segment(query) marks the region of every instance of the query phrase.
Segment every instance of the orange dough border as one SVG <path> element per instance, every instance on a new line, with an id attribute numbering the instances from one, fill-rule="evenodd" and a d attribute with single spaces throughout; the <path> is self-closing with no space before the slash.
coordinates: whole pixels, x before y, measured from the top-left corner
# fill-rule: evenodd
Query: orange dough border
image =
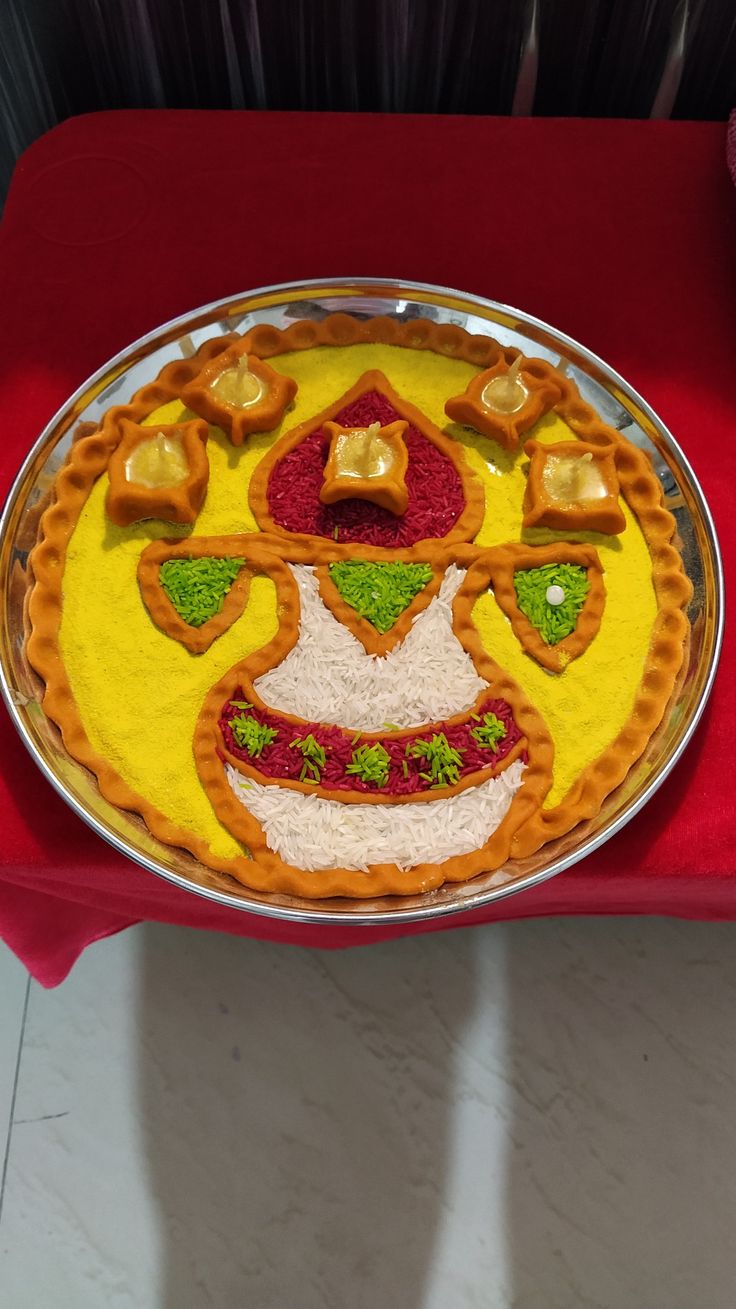
<path id="1" fill-rule="evenodd" d="M 386 894 L 414 894 L 438 887 L 445 881 L 460 881 L 500 866 L 506 860 L 514 832 L 537 810 L 550 786 L 553 746 L 543 720 L 516 683 L 495 664 L 477 640 L 472 650 L 458 630 L 459 638 L 472 657 L 481 676 L 489 682 L 494 695 L 508 701 L 528 749 L 529 762 L 506 817 L 481 849 L 437 864 L 423 863 L 403 872 L 394 864 L 374 865 L 367 874 L 345 869 L 305 872 L 285 863 L 266 843 L 262 827 L 232 793 L 218 751 L 226 755 L 219 727 L 220 710 L 238 685 L 250 688 L 255 680 L 281 660 L 297 641 L 299 629 L 299 601 L 297 585 L 283 558 L 249 545 L 248 560 L 270 574 L 277 587 L 282 622 L 279 632 L 270 643 L 233 667 L 207 694 L 194 734 L 194 755 L 200 777 L 220 821 L 250 849 L 259 871 L 257 882 L 250 875 L 248 884 L 258 889 L 321 897 L 346 896 L 357 898 Z M 476 553 L 471 547 L 460 545 L 443 552 L 438 564 L 442 569 L 452 562 L 467 564 Z M 467 575 L 455 601 L 455 613 L 463 591 L 472 591 L 467 600 L 470 609 L 486 582 L 481 574 L 470 581 Z M 404 797 L 380 797 L 348 792 L 340 794 L 340 802 L 354 794 L 354 803 L 406 802 Z M 312 561 L 315 553 L 307 544 L 294 542 L 287 556 L 293 562 Z M 443 793 L 453 794 L 485 780 L 497 771 L 492 768 Z M 294 782 L 290 788 L 317 795 L 322 789 Z M 234 757 L 229 761 L 245 776 L 249 767 Z M 252 774 L 263 784 L 269 781 L 254 770 Z M 336 799 L 335 792 L 323 791 L 325 798 Z M 415 802 L 429 801 L 430 796 L 414 797 Z M 325 555 L 332 553 L 329 543 L 325 543 Z M 509 766 L 511 754 L 502 763 Z"/>
<path id="2" fill-rule="evenodd" d="M 30 556 L 31 589 L 28 606 L 31 629 L 27 644 L 28 660 L 45 682 L 44 712 L 59 727 L 68 754 L 95 773 L 102 795 L 115 806 L 141 815 L 152 834 L 164 843 L 189 850 L 204 866 L 229 874 L 255 891 L 319 898 L 417 894 L 499 868 L 509 856 L 521 859 L 594 814 L 641 754 L 664 713 L 684 657 L 688 624 L 682 609 L 693 592 L 673 540 L 676 520 L 663 506 L 661 488 L 646 456 L 609 428 L 581 398 L 573 383 L 541 360 L 533 363 L 563 394 L 555 410 L 582 439 L 597 444 L 616 443 L 620 489 L 637 517 L 649 547 L 658 612 L 643 677 L 632 714 L 613 743 L 582 774 L 558 806 L 543 813 L 540 806 L 550 784 L 553 747 L 541 717 L 514 682 L 499 670 L 484 649 L 470 616 L 476 597 L 491 581 L 491 567 L 477 548 L 457 543 L 449 553 L 469 570 L 454 604 L 454 629 L 479 672 L 510 705 L 529 747 L 529 765 L 506 817 L 483 849 L 439 864 L 423 864 L 403 874 L 394 864 L 376 865 L 367 873 L 338 869 L 308 874 L 287 864 L 266 847 L 262 829 L 248 843 L 254 856 L 225 859 L 214 856 L 203 839 L 171 822 L 144 798 L 133 791 L 88 741 L 64 668 L 58 641 L 61 618 L 63 568 L 67 545 L 94 482 L 105 470 L 120 438 L 118 420 L 123 416 L 136 422 L 181 394 L 181 389 L 209 362 L 235 342 L 262 357 L 318 346 L 378 342 L 457 357 L 481 367 L 513 362 L 518 352 L 452 325 L 438 325 L 422 319 L 405 323 L 382 317 L 360 322 L 336 313 L 319 323 L 298 322 L 283 330 L 261 323 L 242 338 L 227 335 L 205 342 L 193 358 L 169 364 L 126 405 L 110 408 L 99 430 L 76 439 L 54 486 L 54 501 L 41 518 L 39 541 Z M 290 541 L 265 535 L 258 538 L 274 567 L 283 618 L 299 600 L 284 559 L 325 563 L 350 556 L 353 550 L 336 542 Z M 219 759 L 209 756 L 199 773 L 217 812 L 236 836 L 247 812 L 232 794 Z M 295 607 L 282 631 L 258 655 L 262 672 L 276 664 L 294 644 L 297 620 Z M 403 556 L 429 562 L 447 554 L 447 544 L 417 545 Z M 195 733 L 195 747 L 201 731 L 209 732 L 215 692 L 224 702 L 227 676 L 207 697 L 208 717 L 201 713 Z M 394 559 L 395 551 L 361 546 L 362 558 Z"/>
<path id="3" fill-rule="evenodd" d="M 642 755 L 663 718 L 685 659 L 690 625 L 684 611 L 693 593 L 692 583 L 685 573 L 680 554 L 673 544 L 677 525 L 672 514 L 664 508 L 662 489 L 647 456 L 605 423 L 582 398 L 573 381 L 558 373 L 563 398 L 553 408 L 582 441 L 601 446 L 613 444 L 620 490 L 638 521 L 649 549 L 652 566 L 652 581 L 659 608 L 655 621 L 642 677 L 631 714 L 613 741 L 583 772 L 556 807 L 535 813 L 516 834 L 512 842 L 512 857 L 522 859 L 536 852 L 546 843 L 569 832 L 577 823 L 596 816 L 605 798 L 623 781 L 631 767 Z"/>

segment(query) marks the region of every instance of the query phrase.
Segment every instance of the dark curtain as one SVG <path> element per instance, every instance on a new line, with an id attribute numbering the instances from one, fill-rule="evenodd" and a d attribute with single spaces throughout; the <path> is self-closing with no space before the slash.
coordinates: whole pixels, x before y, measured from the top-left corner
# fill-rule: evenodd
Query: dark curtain
<path id="1" fill-rule="evenodd" d="M 64 117 L 101 108 L 148 107 L 321 109 L 494 114 L 529 112 L 552 115 L 645 116 L 654 113 L 690 118 L 724 119 L 736 102 L 736 5 L 733 0 L 0 0 L 0 198 L 4 193 L 16 156 L 37 136 Z"/>

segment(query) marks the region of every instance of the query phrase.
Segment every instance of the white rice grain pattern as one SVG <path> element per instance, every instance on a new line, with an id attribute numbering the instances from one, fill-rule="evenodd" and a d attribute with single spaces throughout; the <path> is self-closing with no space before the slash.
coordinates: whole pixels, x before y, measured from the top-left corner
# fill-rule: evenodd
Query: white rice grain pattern
<path id="1" fill-rule="evenodd" d="M 517 759 L 501 775 L 449 798 L 424 803 L 397 805 L 346 804 L 274 785 L 263 785 L 243 776 L 232 765 L 226 765 L 227 779 L 235 796 L 261 825 L 269 848 L 290 864 L 308 872 L 341 867 L 366 872 L 371 864 L 395 863 L 404 871 L 423 862 L 436 863 L 480 849 L 500 825 L 520 784 L 525 766 Z"/>
<path id="2" fill-rule="evenodd" d="M 256 680 L 255 689 L 264 702 L 273 709 L 313 721 L 336 724 L 352 730 L 379 731 L 387 724 L 412 728 L 468 710 L 487 683 L 479 677 L 471 659 L 452 631 L 452 601 L 466 574 L 453 564 L 448 568 L 438 594 L 417 618 L 403 642 L 384 657 L 369 655 L 354 635 L 335 618 L 319 597 L 317 578 L 310 567 L 295 564 L 292 569 L 298 585 L 301 605 L 299 641 L 279 665 Z"/>

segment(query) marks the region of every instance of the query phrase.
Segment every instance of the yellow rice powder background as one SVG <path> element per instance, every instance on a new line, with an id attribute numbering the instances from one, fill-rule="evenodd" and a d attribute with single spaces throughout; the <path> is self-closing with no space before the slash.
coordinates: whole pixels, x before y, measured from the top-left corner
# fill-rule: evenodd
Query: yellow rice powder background
<path id="1" fill-rule="evenodd" d="M 557 804 L 579 773 L 605 749 L 628 717 L 642 672 L 656 610 L 648 551 L 639 528 L 624 504 L 627 527 L 620 539 L 585 533 L 521 532 L 521 510 L 528 462 L 521 453 L 514 458 L 494 443 L 446 423 L 444 401 L 463 390 L 477 369 L 460 361 L 394 347 L 368 345 L 293 353 L 270 360 L 273 367 L 297 379 L 300 389 L 281 429 L 252 438 L 237 450 L 214 428 L 207 447 L 211 470 L 207 498 L 192 532 L 200 537 L 258 530 L 248 505 L 248 484 L 257 464 L 276 439 L 349 389 L 365 369 L 379 368 L 401 394 L 462 444 L 469 464 L 484 482 L 487 512 L 476 542 L 480 545 L 570 539 L 594 543 L 605 571 L 606 603 L 600 632 L 589 649 L 559 676 L 549 674 L 523 653 L 507 621 L 490 595 L 481 596 L 472 613 L 488 653 L 517 680 L 542 713 L 556 743 L 554 785 L 545 805 Z M 67 553 L 60 643 L 75 698 L 90 741 L 136 792 L 143 793 L 171 821 L 204 837 L 219 857 L 233 857 L 242 848 L 217 821 L 196 774 L 191 745 L 196 721 L 206 692 L 231 666 L 270 640 L 277 630 L 276 595 L 271 579 L 254 577 L 245 614 L 205 653 L 196 657 L 159 631 L 150 619 L 138 591 L 136 571 L 140 553 L 153 538 L 188 536 L 188 530 L 153 521 L 118 529 L 103 512 L 108 480 L 105 474 L 95 485 L 73 534 Z M 574 438 L 560 419 L 542 419 L 532 434 L 545 443 Z M 148 424 L 176 422 L 188 414 L 177 400 L 150 415 Z"/>

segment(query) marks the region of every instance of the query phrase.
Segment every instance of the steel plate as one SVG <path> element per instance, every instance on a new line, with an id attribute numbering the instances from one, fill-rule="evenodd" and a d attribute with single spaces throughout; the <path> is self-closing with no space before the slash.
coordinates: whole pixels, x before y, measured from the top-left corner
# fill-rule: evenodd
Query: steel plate
<path id="1" fill-rule="evenodd" d="M 530 316 L 506 306 L 446 288 L 390 280 L 342 278 L 265 287 L 205 307 L 162 326 L 120 353 L 86 382 L 48 424 L 20 469 L 0 520 L 0 581 L 3 599 L 0 639 L 0 674 L 2 694 L 19 733 L 44 775 L 80 818 L 124 856 L 180 887 L 229 907 L 303 923 L 352 923 L 355 927 L 436 918 L 476 908 L 534 886 L 589 855 L 629 822 L 663 783 L 690 741 L 707 699 L 716 670 L 723 628 L 723 574 L 717 538 L 708 506 L 688 462 L 673 437 L 643 399 L 611 368 L 578 343 Z M 190 355 L 209 337 L 266 322 L 282 328 L 299 319 L 317 319 L 338 310 L 360 318 L 383 314 L 402 319 L 422 317 L 485 335 L 557 364 L 561 359 L 583 395 L 603 418 L 651 456 L 668 507 L 676 517 L 685 567 L 695 587 L 689 610 L 692 634 L 687 671 L 667 717 L 644 757 L 604 804 L 599 815 L 512 869 L 479 877 L 469 883 L 448 885 L 424 896 L 389 897 L 368 901 L 315 901 L 254 893 L 154 839 L 138 817 L 118 811 L 100 796 L 93 776 L 67 756 L 57 730 L 45 717 L 40 705 L 42 687 L 24 657 L 24 602 L 27 591 L 27 558 L 36 538 L 39 509 L 67 455 L 77 422 L 97 422 L 111 404 L 124 402 L 168 362 Z"/>

